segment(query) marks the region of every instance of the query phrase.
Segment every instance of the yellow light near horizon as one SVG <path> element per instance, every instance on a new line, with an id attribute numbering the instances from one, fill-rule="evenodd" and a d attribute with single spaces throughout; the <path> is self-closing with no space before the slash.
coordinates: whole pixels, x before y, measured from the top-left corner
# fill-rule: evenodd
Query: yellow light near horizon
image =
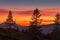
<path id="1" fill-rule="evenodd" d="M 26 25 L 24 26 L 29 25 L 31 19 L 32 13 L 28 13 L 27 11 L 24 15 L 24 11 L 23 13 L 15 13 L 17 12 L 13 13 L 15 12 L 11 13 L 13 14 L 13 20 L 16 21 L 17 24 L 22 25 Z M 42 24 L 50 24 L 55 22 L 50 21 L 49 23 L 48 19 L 49 20 L 54 20 L 55 16 L 51 16 L 50 14 L 50 16 L 46 15 L 43 14 L 41 17 L 42 20 L 43 18 Z M 7 19 L 8 11 L 6 15 L 5 13 L 1 15 L 0 16 L 1 16 L 0 19 L 0 23 L 2 23 Z M 47 20 L 47 21 L 46 23 L 44 20 Z M 46 13 L 45 12 L 45 14 L 46 14 Z"/>
<path id="2" fill-rule="evenodd" d="M 13 15 L 13 20 L 16 21 L 17 24 L 27 26 L 30 24 L 31 16 L 27 15 L 28 16 L 24 15 L 19 16 L 21 15 Z M 54 17 L 46 16 L 42 16 L 41 19 L 43 19 L 42 23 L 43 25 L 46 24 L 50 24 L 54 22 L 44 22 L 44 20 L 54 20 Z M 7 18 L 6 14 L 5 16 L 0 17 L 1 21 L 0 19 L 0 23 L 3 23 Z"/>
<path id="3" fill-rule="evenodd" d="M 54 20 L 56 18 L 53 16 L 42 16 L 41 19 L 46 20 Z"/>

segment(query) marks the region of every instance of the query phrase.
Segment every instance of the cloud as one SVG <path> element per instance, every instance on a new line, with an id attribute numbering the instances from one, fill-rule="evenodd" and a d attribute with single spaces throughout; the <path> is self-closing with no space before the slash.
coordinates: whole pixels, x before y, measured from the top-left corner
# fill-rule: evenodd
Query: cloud
<path id="1" fill-rule="evenodd" d="M 0 9 L 0 14 L 5 13 L 7 13 L 9 11 L 5 9 Z"/>

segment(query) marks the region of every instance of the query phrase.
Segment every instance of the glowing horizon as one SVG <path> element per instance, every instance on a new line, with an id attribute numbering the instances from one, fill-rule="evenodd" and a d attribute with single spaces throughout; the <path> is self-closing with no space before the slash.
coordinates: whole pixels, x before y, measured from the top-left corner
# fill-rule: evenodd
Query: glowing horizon
<path id="1" fill-rule="evenodd" d="M 29 10 L 25 11 L 19 11 L 21 10 L 17 11 L 13 10 L 12 9 L 13 19 L 17 24 L 27 26 L 31 23 L 28 22 L 30 22 L 33 12 L 33 10 L 27 11 Z M 42 24 L 45 25 L 49 24 L 54 23 L 54 21 L 56 13 L 60 13 L 60 10 L 56 9 L 49 9 L 51 10 L 47 9 L 45 10 L 40 10 L 40 12 L 41 16 L 42 14 L 41 19 L 43 19 Z M 4 9 L 0 9 L 0 23 L 2 23 L 6 21 L 8 14 L 9 11 Z"/>

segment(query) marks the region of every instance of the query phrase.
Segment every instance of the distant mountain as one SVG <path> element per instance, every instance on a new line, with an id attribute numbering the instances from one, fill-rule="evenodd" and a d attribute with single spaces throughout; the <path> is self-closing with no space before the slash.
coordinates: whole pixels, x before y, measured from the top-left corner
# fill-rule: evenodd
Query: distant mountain
<path id="1" fill-rule="evenodd" d="M 44 25 L 41 27 L 43 35 L 44 34 L 46 34 L 51 33 L 56 25 L 52 24 L 50 25 Z M 19 30 L 23 30 L 24 29 L 25 30 L 29 28 L 29 26 L 27 27 L 22 26 L 15 24 L 10 27 L 15 29 L 18 27 Z M 9 26 L 6 24 L 0 24 L 0 28 L 9 28 Z M 58 26 L 57 26 L 60 30 L 60 25 Z"/>
<path id="2" fill-rule="evenodd" d="M 24 29 L 25 30 L 29 28 L 21 26 L 16 24 L 15 24 L 10 27 L 16 29 L 18 28 L 19 30 L 23 30 Z M 0 24 L 0 28 L 9 28 L 8 24 Z"/>
<path id="3" fill-rule="evenodd" d="M 44 30 L 42 32 L 43 34 L 47 34 L 52 32 L 56 25 L 52 24 L 50 25 L 46 25 L 42 26 L 42 28 L 40 29 Z M 60 31 L 60 25 L 56 26 L 59 28 Z"/>

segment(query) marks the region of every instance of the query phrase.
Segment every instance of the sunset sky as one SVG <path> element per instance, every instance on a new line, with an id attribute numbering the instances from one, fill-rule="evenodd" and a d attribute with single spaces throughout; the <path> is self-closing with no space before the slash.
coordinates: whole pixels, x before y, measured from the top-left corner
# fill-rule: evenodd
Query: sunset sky
<path id="1" fill-rule="evenodd" d="M 0 23 L 4 23 L 2 22 L 6 21 L 9 9 L 10 10 L 12 11 L 14 22 L 15 20 L 17 24 L 22 25 L 26 25 L 24 26 L 29 25 L 29 21 L 31 20 L 31 17 L 33 13 L 33 10 L 36 8 L 38 8 L 42 16 L 41 15 L 41 19 L 43 19 L 42 24 L 48 24 L 53 23 L 53 22 L 55 18 L 56 13 L 60 13 L 60 0 L 0 0 Z"/>

